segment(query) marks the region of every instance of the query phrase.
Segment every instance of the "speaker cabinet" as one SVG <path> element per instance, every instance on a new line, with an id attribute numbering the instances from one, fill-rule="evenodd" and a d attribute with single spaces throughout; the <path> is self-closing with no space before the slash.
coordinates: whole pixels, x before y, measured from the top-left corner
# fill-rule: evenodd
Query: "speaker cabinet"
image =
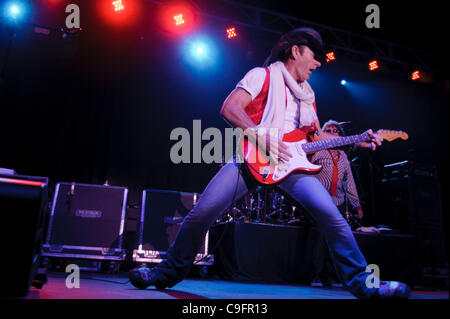
<path id="1" fill-rule="evenodd" d="M 126 210 L 128 189 L 124 187 L 98 185 L 74 183 L 58 183 L 55 189 L 46 240 L 42 250 L 43 256 L 74 258 L 81 258 L 105 260 L 123 260 L 125 256 L 125 251 L 122 246 L 126 217 Z"/>
<path id="2" fill-rule="evenodd" d="M 160 262 L 166 258 L 166 252 L 175 239 L 179 229 L 185 217 L 193 207 L 198 200 L 200 195 L 196 193 L 192 193 L 156 190 L 149 189 L 143 191 L 143 195 L 139 225 L 137 247 L 133 252 L 133 261 L 138 262 Z M 214 261 L 213 256 L 208 253 L 208 248 L 209 232 L 208 232 L 196 257 L 194 264 L 199 265 L 212 265 Z"/>
<path id="3" fill-rule="evenodd" d="M 378 184 L 376 193 L 377 203 L 376 222 L 380 224 L 385 224 L 404 233 L 414 233 L 417 225 L 425 225 L 431 227 L 442 227 L 441 194 L 436 168 L 431 166 L 429 167 L 406 161 L 395 164 L 385 165 L 382 175 Z"/>
<path id="4" fill-rule="evenodd" d="M 440 187 L 436 167 L 423 165 L 406 161 L 400 163 L 385 165 L 376 193 L 377 199 L 377 206 L 376 219 L 377 223 L 386 225 L 404 234 L 408 233 L 416 236 L 421 247 L 422 260 L 424 265 L 431 266 L 445 263 L 444 231 L 442 215 L 442 207 Z"/>
<path id="5" fill-rule="evenodd" d="M 2 277 L 2 287 L 0 290 L 0 295 L 10 297 L 21 297 L 26 295 L 34 278 L 40 262 L 40 247 L 42 243 L 44 235 L 44 222 L 46 209 L 48 205 L 48 178 L 14 175 L 9 176 L 0 176 L 0 206 L 2 231 L 0 231 L 0 240 L 2 247 L 2 255 L 0 265 L 0 273 Z"/>

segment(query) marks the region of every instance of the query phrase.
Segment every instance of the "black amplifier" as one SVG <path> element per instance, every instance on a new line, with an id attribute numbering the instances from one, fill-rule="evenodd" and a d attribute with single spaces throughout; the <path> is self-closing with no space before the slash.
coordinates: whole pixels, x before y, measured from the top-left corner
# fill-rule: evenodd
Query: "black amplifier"
<path id="1" fill-rule="evenodd" d="M 124 187 L 71 183 L 57 183 L 51 210 L 47 235 L 42 250 L 43 256 L 108 260 L 123 260 L 125 256 L 125 251 L 122 247 L 125 226 L 128 189 Z"/>
<path id="2" fill-rule="evenodd" d="M 379 223 L 387 225 L 398 230 L 402 233 L 415 235 L 420 243 L 421 261 L 425 266 L 437 266 L 446 264 L 445 247 L 445 238 L 442 211 L 442 200 L 437 168 L 432 165 L 427 165 L 408 161 L 384 165 L 381 179 L 378 185 L 377 195 L 378 199 L 376 216 Z"/>
<path id="3" fill-rule="evenodd" d="M 2 254 L 0 266 L 0 274 L 2 274 L 2 288 L 0 291 L 0 296 L 17 297 L 21 297 L 26 295 L 39 267 L 40 259 L 40 247 L 43 243 L 45 218 L 48 206 L 48 178 L 44 177 L 25 176 L 10 174 L 6 175 L 0 175 L 0 207 L 2 230 L 0 233 L 0 241 L 2 244 Z"/>
<path id="4" fill-rule="evenodd" d="M 184 218 L 198 201 L 200 194 L 183 192 L 148 189 L 143 191 L 142 201 L 138 232 L 138 239 L 136 247 L 133 252 L 133 261 L 138 262 L 145 262 L 156 263 L 160 262 L 166 258 L 166 252 L 175 239 L 182 222 Z M 208 253 L 209 237 L 208 231 L 193 264 L 198 265 L 212 265 L 214 262 L 214 257 Z"/>

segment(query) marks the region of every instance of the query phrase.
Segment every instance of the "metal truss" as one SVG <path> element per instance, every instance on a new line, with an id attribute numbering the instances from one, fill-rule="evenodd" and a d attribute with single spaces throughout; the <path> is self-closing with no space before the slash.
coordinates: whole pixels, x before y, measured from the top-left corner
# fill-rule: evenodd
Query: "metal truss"
<path id="1" fill-rule="evenodd" d="M 381 62 L 407 70 L 415 68 L 426 71 L 445 74 L 432 65 L 437 63 L 431 53 L 422 50 L 410 48 L 387 41 L 314 22 L 295 17 L 231 0 L 198 0 L 190 2 L 195 9 L 197 15 L 218 21 L 232 23 L 234 25 L 252 29 L 273 34 L 280 35 L 290 30 L 304 26 L 311 27 L 319 31 L 323 38 L 325 47 L 331 50 L 335 50 L 353 59 L 368 62 L 368 59 L 375 58 Z M 170 5 L 171 1 L 145 0 L 144 1 L 160 5 Z"/>

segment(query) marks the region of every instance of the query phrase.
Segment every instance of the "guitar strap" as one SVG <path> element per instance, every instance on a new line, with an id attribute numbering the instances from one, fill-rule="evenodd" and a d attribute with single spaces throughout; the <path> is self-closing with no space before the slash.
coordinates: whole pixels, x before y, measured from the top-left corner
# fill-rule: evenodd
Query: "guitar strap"
<path id="1" fill-rule="evenodd" d="M 268 67 L 265 68 L 266 74 L 262 89 L 254 100 L 248 104 L 245 110 L 247 114 L 250 118 L 256 125 L 260 124 L 267 102 L 268 95 L 270 82 L 270 72 Z M 285 103 L 285 107 L 287 107 L 287 89 L 285 86 L 285 94 L 286 98 Z M 315 108 L 315 102 L 314 105 Z"/>
<path id="2" fill-rule="evenodd" d="M 330 154 L 333 161 L 333 170 L 332 181 L 330 191 L 330 193 L 332 196 L 336 194 L 338 179 L 338 164 L 337 166 L 340 156 L 340 152 L 336 150 L 328 150 L 328 151 Z"/>
<path id="3" fill-rule="evenodd" d="M 246 113 L 257 126 L 261 121 L 267 101 L 268 91 L 269 91 L 270 77 L 270 73 L 268 68 L 266 66 L 266 75 L 263 86 L 260 92 L 257 96 L 245 109 Z"/>

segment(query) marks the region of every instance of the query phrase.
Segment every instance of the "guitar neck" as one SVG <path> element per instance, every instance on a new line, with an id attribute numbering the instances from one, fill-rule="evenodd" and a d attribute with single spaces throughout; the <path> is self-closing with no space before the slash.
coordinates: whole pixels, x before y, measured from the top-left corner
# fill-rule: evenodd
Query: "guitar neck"
<path id="1" fill-rule="evenodd" d="M 364 134 L 348 136 L 325 140 L 306 143 L 302 145 L 303 150 L 307 153 L 314 152 L 321 150 L 327 149 L 344 146 L 354 144 L 356 144 L 370 140 L 369 135 L 365 132 Z"/>

